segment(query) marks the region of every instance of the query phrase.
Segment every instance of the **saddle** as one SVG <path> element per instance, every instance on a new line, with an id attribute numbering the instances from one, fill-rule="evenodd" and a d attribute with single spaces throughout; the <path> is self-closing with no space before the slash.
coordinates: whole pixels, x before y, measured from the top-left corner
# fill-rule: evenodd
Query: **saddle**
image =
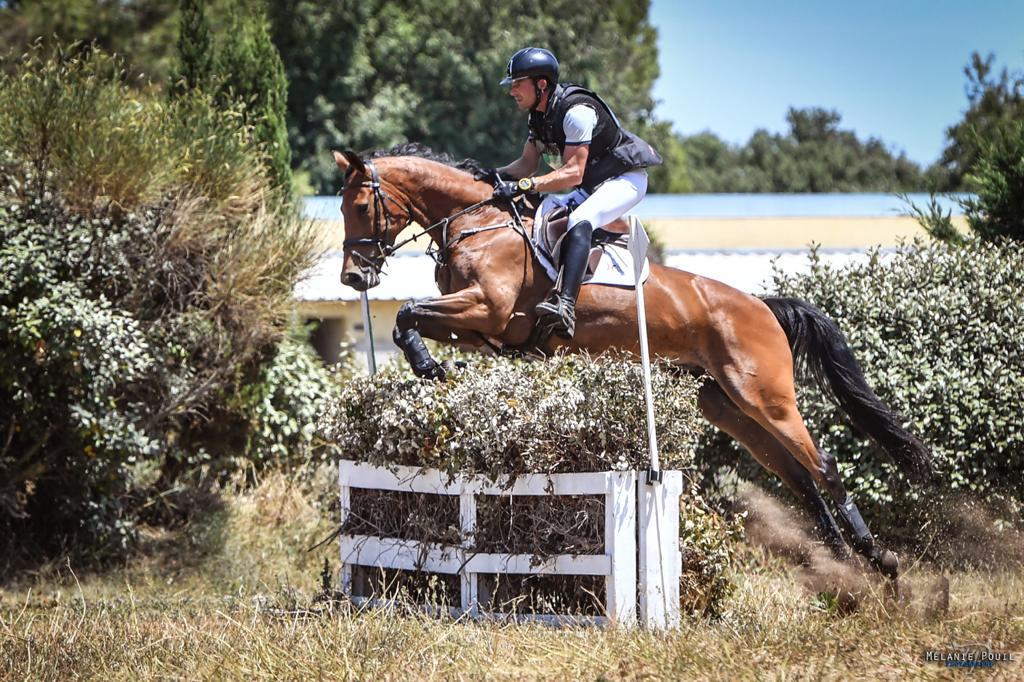
<path id="1" fill-rule="evenodd" d="M 555 265 L 560 262 L 560 249 L 568 227 L 569 207 L 556 207 L 543 216 L 539 214 L 535 217 L 533 229 L 533 241 Z M 603 247 L 612 244 L 626 248 L 629 229 L 629 225 L 626 219 L 620 218 L 603 227 L 594 229 L 591 241 L 591 249 L 588 261 L 588 275 L 592 277 L 605 251 Z"/>

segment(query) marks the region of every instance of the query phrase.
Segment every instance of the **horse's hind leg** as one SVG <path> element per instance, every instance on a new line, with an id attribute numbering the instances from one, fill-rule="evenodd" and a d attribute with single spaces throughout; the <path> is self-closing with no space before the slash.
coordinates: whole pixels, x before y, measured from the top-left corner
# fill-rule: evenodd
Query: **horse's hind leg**
<path id="1" fill-rule="evenodd" d="M 778 440 L 809 473 L 819 485 L 827 489 L 835 502 L 840 522 L 851 537 L 854 548 L 868 560 L 872 566 L 890 578 L 896 578 L 898 573 L 898 561 L 895 554 L 877 545 L 852 498 L 847 492 L 839 474 L 835 458 L 829 453 L 819 450 L 809 433 L 797 409 L 791 367 L 786 371 L 777 363 L 758 363 L 754 357 L 747 357 L 741 365 L 745 371 L 736 370 L 736 365 L 724 366 L 712 374 L 721 383 L 722 388 L 738 407 Z"/>
<path id="2" fill-rule="evenodd" d="M 708 382 L 701 387 L 698 401 L 700 409 L 708 421 L 737 440 L 764 467 L 778 476 L 804 506 L 815 521 L 819 539 L 840 558 L 848 558 L 849 550 L 826 503 L 819 492 L 809 472 L 799 464 L 778 440 L 751 418 L 742 412 L 723 392 L 716 382 Z"/>
<path id="3" fill-rule="evenodd" d="M 899 570 L 899 561 L 894 553 L 879 546 L 874 539 L 851 496 L 846 491 L 839 474 L 836 459 L 831 453 L 818 449 L 819 456 L 825 468 L 827 478 L 833 482 L 829 489 L 836 503 L 839 515 L 846 529 L 853 539 L 854 549 L 868 559 L 872 566 L 890 578 L 897 578 Z"/>

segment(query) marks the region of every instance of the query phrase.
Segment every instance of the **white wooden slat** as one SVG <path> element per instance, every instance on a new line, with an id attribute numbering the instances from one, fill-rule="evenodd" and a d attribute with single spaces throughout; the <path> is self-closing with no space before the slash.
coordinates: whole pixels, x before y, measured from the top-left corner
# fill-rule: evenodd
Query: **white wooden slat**
<path id="1" fill-rule="evenodd" d="M 347 484 L 344 470 L 339 466 L 339 527 L 343 527 L 346 522 L 351 510 L 351 489 Z M 342 548 L 340 555 L 339 582 L 339 587 L 343 594 L 351 594 L 352 578 L 352 570 L 351 565 L 346 562 Z"/>
<path id="2" fill-rule="evenodd" d="M 460 548 L 431 543 L 422 543 L 417 541 L 362 535 L 342 535 L 340 539 L 343 562 L 356 565 L 407 570 L 422 570 L 430 572 L 453 574 L 458 573 L 462 565 L 463 552 Z"/>
<path id="3" fill-rule="evenodd" d="M 470 548 L 476 533 L 476 497 L 470 492 L 465 492 L 460 495 L 460 527 L 462 539 L 462 547 L 464 551 Z M 463 566 L 460 578 L 460 593 L 462 611 L 474 614 L 478 611 L 478 575 L 466 566 Z"/>
<path id="4" fill-rule="evenodd" d="M 458 495 L 471 492 L 477 495 L 593 495 L 606 494 L 616 480 L 630 472 L 596 472 L 553 474 L 530 474 L 517 477 L 510 488 L 501 481 L 495 483 L 482 476 L 456 476 L 450 482 L 447 474 L 436 470 L 405 466 L 397 466 L 384 468 L 364 463 L 342 460 L 339 465 L 344 479 L 349 487 L 433 494 Z"/>
<path id="5" fill-rule="evenodd" d="M 606 497 L 605 512 L 605 552 L 611 559 L 610 574 L 606 582 L 606 596 L 605 607 L 610 620 L 620 625 L 629 626 L 636 623 L 637 611 L 636 589 L 637 583 L 636 546 L 636 471 L 631 471 L 627 475 L 615 479 L 615 485 Z"/>
<path id="6" fill-rule="evenodd" d="M 678 471 L 665 471 L 661 484 L 649 485 L 642 479 L 637 481 L 637 493 L 639 520 L 639 604 L 641 625 L 651 629 L 663 629 L 678 626 L 680 621 L 679 598 L 679 582 L 681 571 L 681 557 L 679 547 L 679 501 L 682 490 L 682 473 Z"/>
<path id="7" fill-rule="evenodd" d="M 605 616 L 594 616 L 555 614 L 521 614 L 494 612 L 479 613 L 479 619 L 501 622 L 530 623 L 530 622 L 539 623 L 556 627 L 598 627 L 610 625 L 610 620 Z"/>
<path id="8" fill-rule="evenodd" d="M 382 467 L 345 460 L 341 460 L 339 464 L 342 477 L 346 484 L 354 488 L 438 494 L 459 494 L 458 489 L 459 483 L 458 478 L 452 485 L 448 484 L 447 476 L 438 470 L 404 466 Z"/>
<path id="9" fill-rule="evenodd" d="M 477 573 L 496 573 L 546 575 L 610 575 L 611 559 L 605 555 L 558 555 L 546 558 L 539 563 L 533 555 L 496 554 L 474 554 L 467 559 L 467 570 Z"/>
<path id="10" fill-rule="evenodd" d="M 610 625 L 609 619 L 603 616 L 568 615 L 560 614 L 522 614 L 498 612 L 479 612 L 473 615 L 475 619 L 492 621 L 521 623 L 526 622 L 535 622 L 556 627 L 598 627 Z M 393 608 L 398 607 L 405 608 L 405 604 L 391 600 L 362 596 L 353 596 L 350 601 L 358 607 L 375 608 Z M 456 607 L 441 607 L 429 604 L 422 604 L 418 606 L 423 612 L 433 615 L 439 615 L 446 614 L 453 618 L 459 618 L 464 612 Z"/>
<path id="11" fill-rule="evenodd" d="M 480 553 L 467 556 L 462 548 L 430 543 L 363 535 L 342 535 L 341 540 L 343 560 L 346 564 L 454 574 L 463 570 L 472 573 L 500 573 L 542 575 L 558 574 L 573 575 L 609 575 L 611 568 L 611 558 L 605 555 L 555 555 L 537 563 L 533 555 L 524 554 Z"/>
<path id="12" fill-rule="evenodd" d="M 627 475 L 629 472 L 587 472 L 589 473 L 540 474 L 518 476 L 510 490 L 482 479 L 473 483 L 476 494 L 505 496 L 510 495 L 604 495 L 614 486 L 616 481 Z"/>

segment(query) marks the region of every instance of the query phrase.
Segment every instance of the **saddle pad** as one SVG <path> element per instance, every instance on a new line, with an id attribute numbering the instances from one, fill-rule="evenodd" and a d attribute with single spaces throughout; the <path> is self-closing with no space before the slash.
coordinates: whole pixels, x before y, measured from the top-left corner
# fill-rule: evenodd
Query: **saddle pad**
<path id="1" fill-rule="evenodd" d="M 599 284 L 633 288 L 636 280 L 633 259 L 628 250 L 628 237 L 613 244 L 607 244 L 594 247 L 591 251 L 589 273 L 584 277 L 583 284 Z M 554 282 L 558 280 L 558 269 L 546 249 L 546 245 L 539 239 L 534 229 L 533 239 L 537 256 L 547 275 Z M 649 259 L 645 258 L 641 275 L 641 282 L 646 282 L 650 274 Z M 538 221 L 534 221 L 534 226 L 536 229 Z"/>

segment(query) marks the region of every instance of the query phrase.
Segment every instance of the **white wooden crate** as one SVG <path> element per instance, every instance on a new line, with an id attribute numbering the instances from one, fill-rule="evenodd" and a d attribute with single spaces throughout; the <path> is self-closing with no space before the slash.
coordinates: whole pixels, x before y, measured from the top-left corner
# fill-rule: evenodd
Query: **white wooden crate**
<path id="1" fill-rule="evenodd" d="M 352 595 L 352 566 L 362 566 L 460 575 L 460 607 L 454 611 L 482 617 L 502 617 L 506 614 L 483 613 L 478 601 L 478 574 L 512 574 L 605 575 L 605 616 L 588 620 L 631 626 L 640 623 L 653 628 L 677 626 L 679 619 L 679 582 L 681 565 L 678 518 L 682 479 L 680 471 L 665 471 L 663 482 L 655 486 L 648 485 L 637 471 L 524 475 L 516 478 L 510 486 L 478 476 L 457 476 L 451 480 L 441 471 L 402 466 L 382 467 L 342 460 L 339 467 L 342 525 L 351 511 L 351 488 L 459 496 L 463 547 L 363 535 L 341 535 L 341 590 Z M 476 530 L 476 497 L 480 496 L 605 495 L 605 554 L 596 555 L 555 555 L 537 564 L 531 555 L 474 552 L 466 545 Z M 527 618 L 564 623 L 566 615 L 540 614 Z"/>

